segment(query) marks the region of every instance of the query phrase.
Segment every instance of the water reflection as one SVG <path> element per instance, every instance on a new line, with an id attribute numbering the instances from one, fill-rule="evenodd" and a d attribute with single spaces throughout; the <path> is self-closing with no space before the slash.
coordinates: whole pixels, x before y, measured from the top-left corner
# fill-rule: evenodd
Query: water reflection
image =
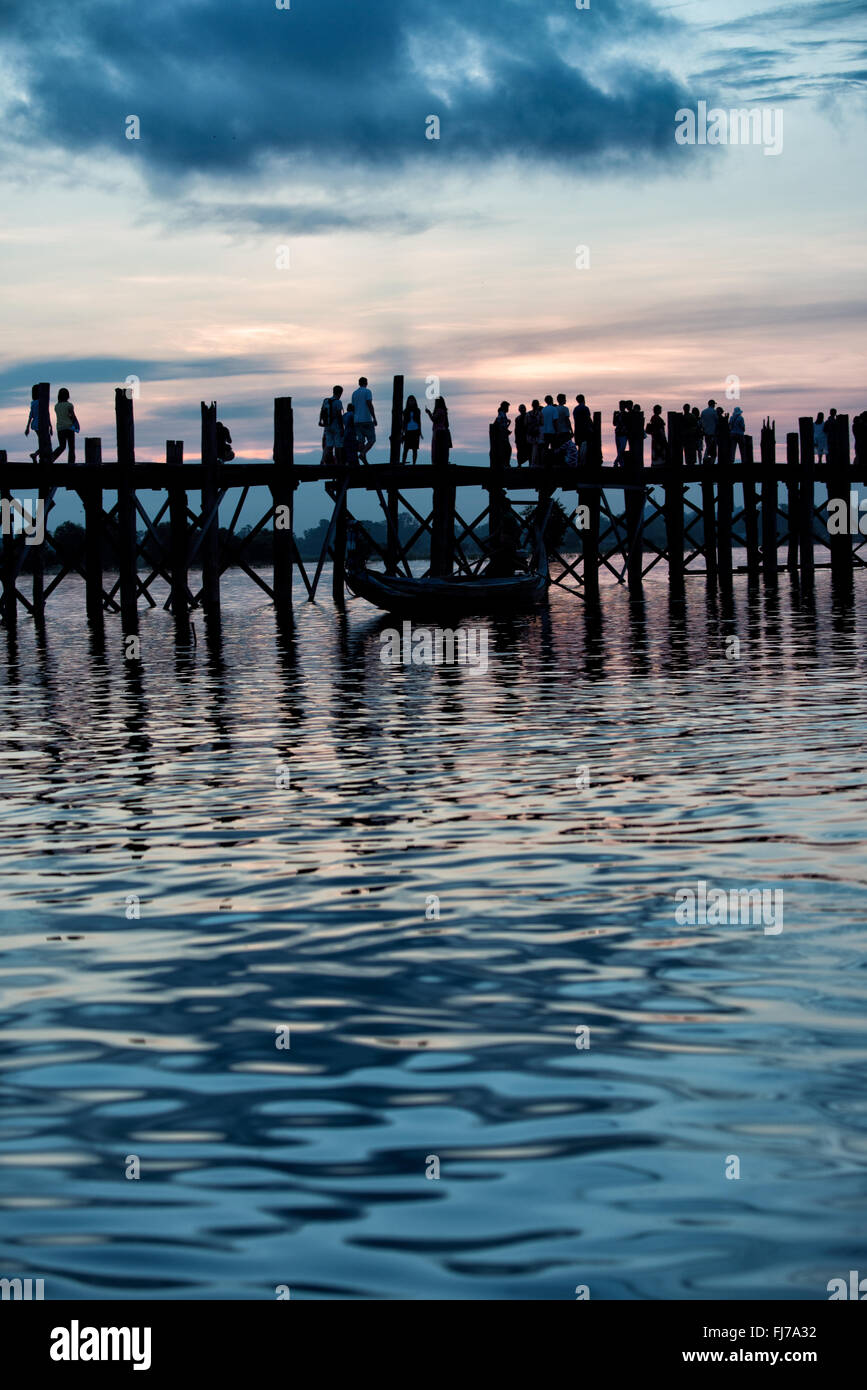
<path id="1" fill-rule="evenodd" d="M 284 1282 L 295 1296 L 568 1298 L 579 1281 L 596 1297 L 825 1297 L 825 1282 L 861 1257 L 850 1209 L 864 1194 L 862 910 L 864 787 L 861 765 L 863 586 L 847 592 L 820 571 L 812 591 L 735 582 L 727 595 L 688 579 L 681 597 L 650 576 L 640 601 L 603 582 L 598 606 L 555 593 L 549 611 L 489 623 L 489 671 L 384 665 L 380 636 L 394 622 L 352 602 L 345 613 L 302 603 L 279 619 L 236 577 L 225 582 L 221 628 L 196 616 L 186 642 L 162 609 L 140 615 L 141 656 L 127 658 L 116 617 L 101 642 L 72 596 L 58 623 L 58 594 L 41 635 L 23 621 L 2 652 L 4 994 L 6 1135 L 0 1147 L 0 1197 L 10 1272 L 45 1277 L 47 1296 L 269 1297 Z M 726 887 L 782 886 L 786 929 L 775 939 L 750 926 L 679 926 L 673 894 L 700 879 Z M 724 1180 L 726 1154 L 741 1156 L 741 1183 Z M 129 1153 L 142 1157 L 142 1182 L 122 1177 Z M 429 1154 L 440 1157 L 441 1179 L 424 1177 Z M 590 1049 L 575 1048 L 577 1027 L 590 1027 Z"/>

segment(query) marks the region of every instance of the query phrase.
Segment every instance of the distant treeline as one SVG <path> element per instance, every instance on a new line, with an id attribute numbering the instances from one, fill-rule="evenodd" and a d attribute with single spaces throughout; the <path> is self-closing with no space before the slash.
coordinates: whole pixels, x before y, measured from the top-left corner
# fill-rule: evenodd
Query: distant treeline
<path id="1" fill-rule="evenodd" d="M 59 569 L 63 563 L 84 568 L 85 532 L 83 525 L 66 520 L 58 525 L 48 540 L 44 557 L 46 570 Z M 567 514 L 557 499 L 551 510 L 546 538 L 551 549 L 563 546 L 569 554 L 581 550 L 580 541 L 573 531 L 566 533 Z M 305 562 L 318 560 L 330 523 L 330 518 L 324 518 L 296 538 L 300 556 Z M 246 564 L 269 566 L 272 561 L 272 531 L 269 525 L 260 530 L 240 552 Z M 165 550 L 162 558 L 157 544 L 149 533 L 138 533 L 144 559 L 138 563 L 155 566 L 164 562 L 170 551 L 170 528 L 167 522 L 153 528 Z M 662 550 L 667 545 L 663 517 L 656 515 L 645 520 L 645 542 Z M 398 530 L 402 545 L 406 545 L 419 528 L 419 524 L 409 513 L 401 512 L 398 519 Z M 387 542 L 387 526 L 384 520 L 366 521 L 361 522 L 375 542 L 384 549 Z M 422 560 L 430 557 L 429 535 L 423 531 L 413 546 L 412 556 Z M 108 539 L 103 537 L 103 569 L 112 571 L 117 565 L 116 554 Z M 696 515 L 689 525 L 690 537 L 703 544 L 703 519 Z M 817 542 L 828 544 L 828 531 L 819 518 L 815 518 L 813 528 Z M 787 534 L 786 505 L 781 504 L 778 517 L 778 540 Z M 746 544 L 743 522 L 741 517 L 733 526 L 733 542 Z M 471 556 L 480 554 L 479 547 L 468 537 L 461 543 L 465 554 Z M 240 547 L 253 528 L 246 525 L 235 533 L 234 542 Z M 220 528 L 222 553 L 234 543 L 225 528 Z M 479 541 L 486 542 L 488 535 L 487 522 L 475 528 Z M 617 549 L 613 536 L 608 538 L 600 550 L 605 554 Z M 28 571 L 31 548 L 25 547 L 24 571 Z M 606 531 L 607 518 L 601 518 L 601 531 Z M 624 521 L 620 520 L 620 537 L 624 536 Z M 525 518 L 533 511 L 529 507 L 524 513 Z M 52 555 L 52 539 L 57 541 Z"/>

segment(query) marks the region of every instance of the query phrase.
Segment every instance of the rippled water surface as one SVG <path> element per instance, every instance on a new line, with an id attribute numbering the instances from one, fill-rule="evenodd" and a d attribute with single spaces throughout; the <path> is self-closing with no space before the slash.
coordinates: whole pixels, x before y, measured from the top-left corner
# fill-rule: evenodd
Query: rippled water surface
<path id="1" fill-rule="evenodd" d="M 594 1298 L 825 1298 L 828 1279 L 867 1268 L 863 1219 L 867 1157 L 864 1014 L 865 578 L 857 577 L 854 609 L 844 612 L 821 574 L 812 606 L 802 603 L 782 576 L 778 599 L 739 580 L 731 610 L 709 603 L 702 580 L 690 581 L 685 610 L 670 606 L 665 583 L 650 583 L 642 611 L 618 587 L 605 588 L 600 617 L 556 592 L 547 613 L 489 623 L 490 670 L 383 666 L 380 617 L 358 602 L 341 622 L 330 605 L 297 604 L 293 632 L 279 635 L 272 610 L 243 577 L 224 583 L 223 644 L 179 645 L 162 610 L 141 616 L 142 661 L 124 661 L 117 619 L 108 620 L 104 652 L 90 642 L 80 592 L 68 581 L 51 601 L 44 642 L 22 622 L 17 648 L 0 645 L 2 796 L 0 1275 L 44 1277 L 46 1297 L 272 1298 L 281 1283 L 299 1297 L 570 1299 L 582 1283 Z M 674 893 L 702 880 L 713 887 L 782 889 L 785 925 L 678 925 Z"/>

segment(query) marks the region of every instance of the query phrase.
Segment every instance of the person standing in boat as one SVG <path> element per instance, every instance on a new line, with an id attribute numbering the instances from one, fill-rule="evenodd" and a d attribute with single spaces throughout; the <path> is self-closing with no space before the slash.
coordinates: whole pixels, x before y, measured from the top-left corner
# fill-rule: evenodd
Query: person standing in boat
<path id="1" fill-rule="evenodd" d="M 416 464 L 418 460 L 418 452 L 422 436 L 421 427 L 421 412 L 415 395 L 409 395 L 403 414 L 402 426 L 403 442 L 403 453 L 402 462 L 406 465 L 408 452 L 412 452 L 413 456 L 412 463 Z"/>
<path id="2" fill-rule="evenodd" d="M 433 465 L 446 465 L 449 461 L 449 453 L 452 446 L 448 410 L 444 397 L 436 397 L 433 413 L 426 407 L 426 413 L 432 421 L 431 459 Z"/>

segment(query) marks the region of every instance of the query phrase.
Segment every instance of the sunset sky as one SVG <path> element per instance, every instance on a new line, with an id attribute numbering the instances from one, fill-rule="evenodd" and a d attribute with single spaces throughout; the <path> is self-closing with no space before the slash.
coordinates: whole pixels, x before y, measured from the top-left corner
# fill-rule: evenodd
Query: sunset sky
<path id="1" fill-rule="evenodd" d="M 41 378 L 70 388 L 85 432 L 111 440 L 113 388 L 131 374 L 142 381 L 136 408 L 139 458 L 162 457 L 166 438 L 185 438 L 188 459 L 198 453 L 199 400 L 217 399 L 240 458 L 269 456 L 273 395 L 295 397 L 297 450 L 317 451 L 317 405 L 333 384 L 369 376 L 384 422 L 395 370 L 420 398 L 434 376 L 450 404 L 455 445 L 467 459 L 486 450 L 487 425 L 502 397 L 516 403 L 550 391 L 582 392 L 607 418 L 620 395 L 667 408 L 724 397 L 726 377 L 737 376 L 749 430 L 769 412 L 783 432 L 804 412 L 867 407 L 864 342 L 867 95 L 867 20 L 862 0 L 761 5 L 713 0 L 656 5 L 639 0 L 492 0 L 293 0 L 285 11 L 269 0 L 158 0 L 143 7 L 115 1 L 0 0 L 0 160 L 4 330 L 0 352 L 0 446 L 20 458 L 30 385 Z M 674 114 L 703 101 L 720 108 L 755 106 L 783 111 L 784 148 L 774 157 L 758 146 L 677 145 Z M 126 139 L 129 116 L 140 118 L 140 139 Z M 425 138 L 431 115 L 439 117 L 440 139 Z M 588 247 L 589 267 L 575 266 L 578 246 Z"/>

